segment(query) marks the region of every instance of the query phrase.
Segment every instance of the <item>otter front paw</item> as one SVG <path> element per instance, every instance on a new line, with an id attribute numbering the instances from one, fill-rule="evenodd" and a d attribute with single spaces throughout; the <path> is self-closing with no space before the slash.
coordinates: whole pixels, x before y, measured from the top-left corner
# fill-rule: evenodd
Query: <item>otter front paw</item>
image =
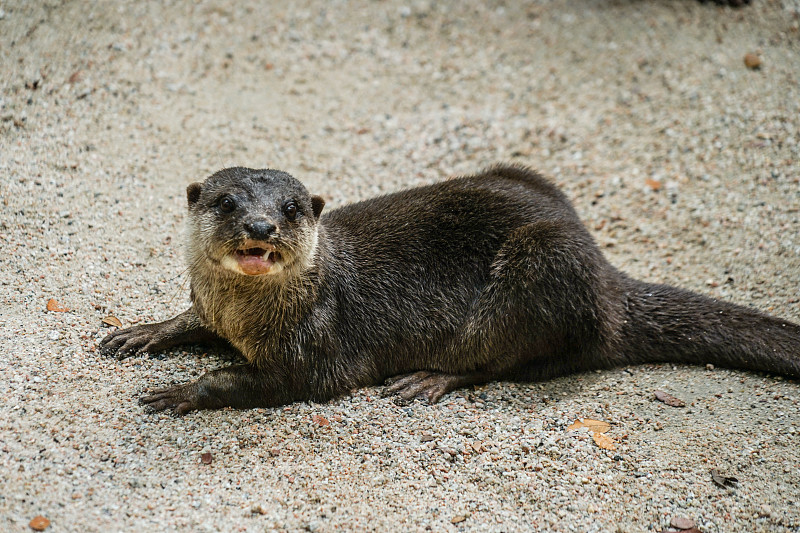
<path id="1" fill-rule="evenodd" d="M 156 353 L 171 346 L 170 340 L 171 336 L 162 323 L 141 325 L 115 331 L 105 337 L 100 344 L 100 350 L 103 355 L 115 357 L 120 360 L 130 356 L 146 353 Z"/>
<path id="2" fill-rule="evenodd" d="M 393 378 L 387 381 L 388 385 L 384 391 L 385 396 L 397 394 L 404 400 L 410 400 L 416 397 L 427 399 L 432 404 L 438 402 L 444 394 L 455 388 L 454 379 L 459 377 L 435 372 L 421 371 Z"/>
<path id="3" fill-rule="evenodd" d="M 154 412 L 172 408 L 179 415 L 183 415 L 193 410 L 204 408 L 202 404 L 196 383 L 192 382 L 187 384 L 164 388 L 154 390 L 150 395 L 140 398 L 140 403 L 146 405 Z"/>

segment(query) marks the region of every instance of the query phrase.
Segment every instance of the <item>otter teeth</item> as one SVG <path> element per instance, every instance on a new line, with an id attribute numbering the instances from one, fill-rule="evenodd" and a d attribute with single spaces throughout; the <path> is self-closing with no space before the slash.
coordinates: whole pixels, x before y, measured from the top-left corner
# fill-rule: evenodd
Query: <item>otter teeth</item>
<path id="1" fill-rule="evenodd" d="M 249 275 L 275 274 L 281 271 L 283 266 L 280 262 L 282 258 L 280 253 L 271 244 L 260 241 L 246 241 L 239 248 L 222 260 L 222 266 L 238 273 Z"/>

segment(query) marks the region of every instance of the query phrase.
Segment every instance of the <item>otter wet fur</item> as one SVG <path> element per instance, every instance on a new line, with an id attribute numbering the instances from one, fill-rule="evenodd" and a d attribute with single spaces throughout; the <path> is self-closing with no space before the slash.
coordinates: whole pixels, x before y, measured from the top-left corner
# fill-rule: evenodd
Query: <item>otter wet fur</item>
<path id="1" fill-rule="evenodd" d="M 386 393 L 435 402 L 454 388 L 495 380 L 542 380 L 567 373 L 648 362 L 710 364 L 800 377 L 800 326 L 761 312 L 676 288 L 633 280 L 608 263 L 563 193 L 539 174 L 518 166 L 496 166 L 481 173 L 367 200 L 321 214 L 325 202 L 284 171 L 229 168 L 188 187 L 188 257 L 192 307 L 168 321 L 115 331 L 102 341 L 102 352 L 121 358 L 144 352 L 158 352 L 183 343 L 227 340 L 248 362 L 209 372 L 193 382 L 154 391 L 140 400 L 155 410 L 173 409 L 181 415 L 194 409 L 268 407 L 302 400 L 323 401 L 393 378 Z"/>

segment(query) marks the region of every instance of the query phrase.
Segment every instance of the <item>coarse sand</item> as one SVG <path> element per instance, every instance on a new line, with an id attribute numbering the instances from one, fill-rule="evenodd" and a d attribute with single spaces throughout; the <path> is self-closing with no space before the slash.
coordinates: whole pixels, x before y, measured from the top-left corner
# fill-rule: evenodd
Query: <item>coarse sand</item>
<path id="1" fill-rule="evenodd" d="M 563 187 L 612 263 L 637 278 L 677 285 L 800 322 L 800 3 L 796 0 L 757 0 L 740 10 L 687 0 L 477 1 L 309 1 L 93 2 L 48 0 L 0 2 L 0 473 L 0 532 L 28 531 L 49 521 L 46 531 L 660 531 L 693 523 L 702 532 L 800 532 L 800 382 L 771 375 L 703 367 L 647 365 L 576 375 L 536 384 L 494 383 L 453 392 L 436 405 L 397 403 L 375 386 L 325 404 L 300 403 L 274 409 L 204 411 L 183 417 L 148 413 L 136 400 L 153 387 L 185 381 L 230 362 L 233 355 L 196 347 L 118 361 L 99 356 L 97 344 L 111 329 L 101 319 L 115 315 L 126 325 L 168 318 L 187 307 L 189 298 L 182 248 L 186 185 L 226 166 L 272 167 L 288 171 L 329 202 L 326 208 L 510 161 L 536 167 Z M 587 429 L 567 429 L 583 417 L 609 422 L 614 451 L 599 447 Z M 684 400 L 686 407 L 671 407 L 653 398 L 658 389 Z M 712 468 L 739 482 L 723 488 L 711 479 Z M 52 298 L 62 310 L 45 309 Z"/>

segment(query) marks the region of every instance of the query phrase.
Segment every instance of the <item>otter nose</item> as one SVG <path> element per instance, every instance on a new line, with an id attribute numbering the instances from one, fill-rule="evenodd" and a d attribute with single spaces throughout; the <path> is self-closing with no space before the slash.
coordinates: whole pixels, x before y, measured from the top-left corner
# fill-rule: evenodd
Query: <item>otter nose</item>
<path id="1" fill-rule="evenodd" d="M 244 227 L 249 234 L 251 238 L 259 240 L 266 240 L 277 230 L 275 225 L 265 220 L 257 220 L 244 223 Z"/>

